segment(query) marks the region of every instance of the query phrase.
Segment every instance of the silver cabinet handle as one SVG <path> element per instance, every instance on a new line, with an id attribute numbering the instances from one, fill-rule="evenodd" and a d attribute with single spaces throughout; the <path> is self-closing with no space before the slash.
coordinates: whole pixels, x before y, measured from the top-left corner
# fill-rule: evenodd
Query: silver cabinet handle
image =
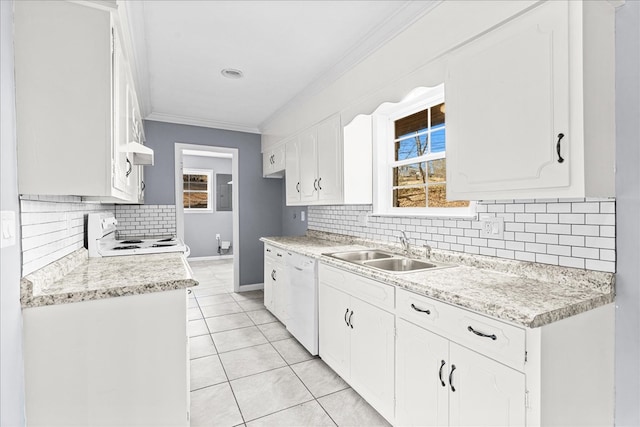
<path id="1" fill-rule="evenodd" d="M 313 186 L 315 191 L 318 191 L 317 184 L 318 180 L 316 179 L 315 178 Z"/>
<path id="2" fill-rule="evenodd" d="M 322 190 L 321 184 L 320 186 L 321 180 L 323 178 L 318 178 L 318 186 L 319 190 Z"/>
<path id="3" fill-rule="evenodd" d="M 132 164 L 130 160 L 126 156 L 126 160 L 128 167 L 128 168 L 125 175 L 128 178 L 132 171 Z"/>
<path id="4" fill-rule="evenodd" d="M 351 320 L 354 313 L 352 310 L 351 312 L 348 319 L 348 323 L 351 328 L 352 330 L 354 326 L 353 325 L 352 320 Z"/>

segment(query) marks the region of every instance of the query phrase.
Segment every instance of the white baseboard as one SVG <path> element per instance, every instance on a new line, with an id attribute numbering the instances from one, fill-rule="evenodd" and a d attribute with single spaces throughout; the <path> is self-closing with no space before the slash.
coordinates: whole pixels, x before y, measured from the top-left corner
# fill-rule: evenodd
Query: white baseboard
<path id="1" fill-rule="evenodd" d="M 262 283 L 255 283 L 257 284 L 253 284 L 241 285 L 239 291 L 237 292 L 243 292 L 247 291 L 260 290 L 264 289 L 264 284 Z"/>
<path id="2" fill-rule="evenodd" d="M 216 260 L 233 259 L 235 255 L 221 255 L 217 256 L 213 256 L 195 257 L 188 257 L 187 259 L 190 261 L 201 261 Z"/>

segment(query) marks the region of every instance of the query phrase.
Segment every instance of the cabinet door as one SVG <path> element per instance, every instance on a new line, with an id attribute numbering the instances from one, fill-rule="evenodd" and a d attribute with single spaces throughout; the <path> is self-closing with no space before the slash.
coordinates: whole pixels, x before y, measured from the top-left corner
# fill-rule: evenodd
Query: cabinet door
<path id="1" fill-rule="evenodd" d="M 127 142 L 130 130 L 129 100 L 130 84 L 128 66 L 121 45 L 117 30 L 112 29 L 112 36 L 114 40 L 113 64 L 114 94 L 113 98 L 115 125 L 114 140 L 112 146 L 112 184 L 113 188 L 125 193 L 129 193 L 128 184 L 129 179 L 127 173 L 133 165 L 127 162 L 127 155 L 123 149 Z"/>
<path id="2" fill-rule="evenodd" d="M 274 313 L 275 311 L 273 303 L 273 283 L 275 280 L 275 273 L 274 263 L 273 259 L 269 256 L 265 256 L 264 261 L 264 305 L 270 312 Z M 267 250 L 273 251 L 273 249 L 267 248 Z"/>
<path id="3" fill-rule="evenodd" d="M 319 287 L 319 353 L 322 359 L 339 375 L 349 382 L 349 368 L 350 350 L 349 346 L 350 332 L 347 321 L 350 310 L 349 306 L 350 298 L 347 294 L 320 282 Z"/>
<path id="4" fill-rule="evenodd" d="M 300 196 L 301 202 L 306 203 L 316 201 L 318 196 L 317 185 L 317 130 L 315 127 L 299 136 L 299 150 Z"/>
<path id="5" fill-rule="evenodd" d="M 445 80 L 446 97 L 447 167 L 447 198 L 451 200 L 461 199 L 512 198 L 520 191 L 565 187 L 569 185 L 569 169 L 573 156 L 568 151 L 570 139 L 578 136 L 568 134 L 569 116 L 569 99 L 568 2 L 548 2 L 482 37 L 464 48 L 449 60 Z M 565 160 L 560 164 L 557 149 L 560 134 L 564 135 L 560 143 L 560 154 Z"/>
<path id="6" fill-rule="evenodd" d="M 317 136 L 318 200 L 325 202 L 341 203 L 343 198 L 343 169 L 342 130 L 340 116 L 338 115 L 320 124 L 317 129 Z"/>
<path id="7" fill-rule="evenodd" d="M 395 316 L 392 314 L 351 296 L 350 307 L 351 311 L 348 318 L 351 334 L 350 385 L 382 415 L 389 420 L 393 420 L 394 414 L 394 377 L 395 359 L 394 334 Z"/>
<path id="8" fill-rule="evenodd" d="M 454 343 L 450 343 L 450 359 L 449 374 L 454 365 L 455 369 L 451 375 L 450 398 L 450 426 L 525 426 L 525 379 L 524 374 Z"/>
<path id="9" fill-rule="evenodd" d="M 441 426 L 448 425 L 448 397 L 449 389 L 447 377 L 450 368 L 448 360 L 449 347 L 448 340 L 402 319 L 397 319 L 396 355 L 396 424 L 404 426 Z"/>
<path id="10" fill-rule="evenodd" d="M 281 171 L 285 169 L 285 158 L 286 150 L 285 146 L 281 146 L 273 150 L 273 157 L 272 172 L 276 172 Z"/>
<path id="11" fill-rule="evenodd" d="M 300 204 L 300 169 L 299 160 L 300 156 L 299 149 L 299 138 L 295 138 L 286 144 L 285 164 L 286 166 L 285 180 L 286 196 L 286 205 Z"/>
<path id="12" fill-rule="evenodd" d="M 277 318 L 286 326 L 288 322 L 289 313 L 288 306 L 288 290 L 289 282 L 287 269 L 281 257 L 274 264 L 274 269 L 275 271 L 273 285 L 273 297 L 274 313 Z M 283 256 L 284 252 L 277 251 L 276 256 Z"/>
<path id="13" fill-rule="evenodd" d="M 273 172 L 274 171 L 273 158 L 273 152 L 270 151 L 268 152 L 263 153 L 263 177 L 267 176 Z"/>

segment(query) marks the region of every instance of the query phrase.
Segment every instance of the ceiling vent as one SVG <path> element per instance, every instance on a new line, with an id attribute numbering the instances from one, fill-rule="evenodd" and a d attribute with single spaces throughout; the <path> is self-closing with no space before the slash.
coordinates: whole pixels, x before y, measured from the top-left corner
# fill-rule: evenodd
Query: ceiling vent
<path id="1" fill-rule="evenodd" d="M 221 71 L 222 75 L 227 78 L 234 79 L 239 79 L 243 77 L 243 73 L 241 70 L 229 68 L 226 68 Z"/>

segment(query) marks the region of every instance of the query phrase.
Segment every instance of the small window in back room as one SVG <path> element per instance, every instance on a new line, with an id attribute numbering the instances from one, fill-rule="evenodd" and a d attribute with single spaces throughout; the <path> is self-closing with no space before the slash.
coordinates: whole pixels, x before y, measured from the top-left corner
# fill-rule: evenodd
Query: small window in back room
<path id="1" fill-rule="evenodd" d="M 190 169 L 184 169 L 183 174 L 183 206 L 186 212 L 212 212 L 211 190 L 212 170 Z"/>
<path id="2" fill-rule="evenodd" d="M 216 174 L 216 211 L 232 211 L 232 174 Z"/>

